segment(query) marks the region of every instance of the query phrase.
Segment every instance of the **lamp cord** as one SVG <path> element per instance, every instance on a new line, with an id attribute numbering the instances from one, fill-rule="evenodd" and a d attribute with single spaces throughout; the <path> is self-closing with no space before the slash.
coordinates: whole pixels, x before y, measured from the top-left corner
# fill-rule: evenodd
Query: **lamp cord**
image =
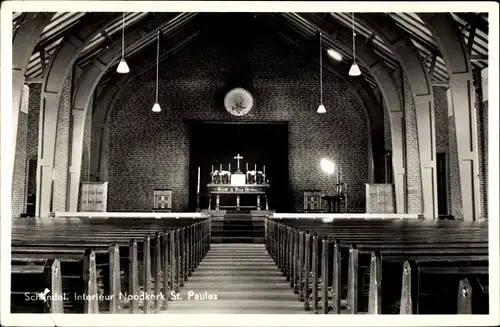
<path id="1" fill-rule="evenodd" d="M 320 104 L 323 104 L 323 98 L 322 81 L 322 39 L 321 32 L 319 33 L 320 43 L 320 50 L 319 48 L 320 54 Z"/>
<path id="2" fill-rule="evenodd" d="M 356 37 L 354 22 L 354 12 L 352 12 L 352 23 L 353 39 L 353 61 L 355 61 L 355 35 Z"/>
<path id="3" fill-rule="evenodd" d="M 158 71 L 159 53 L 159 37 L 160 31 L 158 31 L 157 34 L 157 56 L 156 73 L 156 103 L 158 103 L 158 81 L 159 75 Z"/>
<path id="4" fill-rule="evenodd" d="M 124 11 L 122 14 L 122 59 L 124 59 Z"/>

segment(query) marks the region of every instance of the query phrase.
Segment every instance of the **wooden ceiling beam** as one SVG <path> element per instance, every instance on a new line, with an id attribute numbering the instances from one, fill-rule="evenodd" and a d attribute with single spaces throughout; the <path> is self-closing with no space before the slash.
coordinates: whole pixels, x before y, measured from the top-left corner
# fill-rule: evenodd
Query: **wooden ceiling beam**
<path id="1" fill-rule="evenodd" d="M 482 55 L 471 55 L 470 58 L 472 62 L 481 61 L 488 61 L 488 56 Z"/>
<path id="2" fill-rule="evenodd" d="M 473 46 L 474 44 L 474 40 L 476 32 L 476 26 L 473 24 L 472 24 L 470 29 L 468 38 L 467 43 L 467 47 L 469 55 L 473 54 L 472 53 Z"/>

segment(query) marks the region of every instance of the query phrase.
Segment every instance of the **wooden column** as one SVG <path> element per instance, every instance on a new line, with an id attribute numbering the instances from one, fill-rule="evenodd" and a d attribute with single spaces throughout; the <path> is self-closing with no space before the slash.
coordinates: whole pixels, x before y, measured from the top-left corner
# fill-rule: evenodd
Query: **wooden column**
<path id="1" fill-rule="evenodd" d="M 37 180 L 36 217 L 48 217 L 51 209 L 50 206 L 52 200 L 53 190 L 53 174 L 55 155 L 57 128 L 60 101 L 63 88 L 67 78 L 71 74 L 71 70 L 81 52 L 85 47 L 104 26 L 108 24 L 109 18 L 113 17 L 108 14 L 100 14 L 87 13 L 71 30 L 61 42 L 52 56 L 44 76 L 44 80 L 42 86 L 39 131 L 39 138 L 37 172 Z"/>
<path id="2" fill-rule="evenodd" d="M 453 101 L 447 104 L 453 108 L 459 165 L 461 198 L 464 220 L 475 221 L 479 219 L 480 211 L 479 170 L 478 159 L 477 124 L 472 71 L 472 66 L 470 60 L 470 49 L 466 46 L 463 35 L 450 13 L 437 13 L 427 14 L 423 13 L 419 15 L 433 34 L 447 68 L 450 79 L 450 88 Z M 472 32 L 469 37 L 474 37 Z"/>
<path id="3" fill-rule="evenodd" d="M 433 219 L 437 218 L 437 190 L 435 133 L 434 100 L 433 91 L 430 77 L 425 64 L 418 50 L 411 40 L 407 33 L 400 27 L 389 17 L 381 13 L 358 13 L 356 17 L 378 36 L 381 38 L 397 58 L 409 83 L 416 112 L 417 130 L 420 165 L 420 174 L 422 187 L 423 207 L 423 214 L 426 219 Z"/>

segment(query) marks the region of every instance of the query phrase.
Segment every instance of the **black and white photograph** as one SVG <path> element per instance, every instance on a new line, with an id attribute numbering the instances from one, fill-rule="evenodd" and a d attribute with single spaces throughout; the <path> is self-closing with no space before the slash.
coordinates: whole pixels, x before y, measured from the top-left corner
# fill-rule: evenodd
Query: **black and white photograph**
<path id="1" fill-rule="evenodd" d="M 7 326 L 128 325 L 181 326 L 499 325 L 498 103 L 498 2 L 242 2 L 220 1 L 5 1 L 1 9 L 1 170 L 1 324 Z"/>

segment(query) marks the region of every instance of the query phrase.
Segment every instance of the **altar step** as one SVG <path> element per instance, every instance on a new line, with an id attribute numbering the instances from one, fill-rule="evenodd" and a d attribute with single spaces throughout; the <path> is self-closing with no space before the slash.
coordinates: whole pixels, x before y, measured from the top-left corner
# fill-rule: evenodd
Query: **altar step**
<path id="1" fill-rule="evenodd" d="M 212 217 L 211 234 L 212 243 L 263 243 L 264 239 L 264 217 L 260 216 L 254 216 L 251 214 L 227 213 L 221 217 Z"/>

